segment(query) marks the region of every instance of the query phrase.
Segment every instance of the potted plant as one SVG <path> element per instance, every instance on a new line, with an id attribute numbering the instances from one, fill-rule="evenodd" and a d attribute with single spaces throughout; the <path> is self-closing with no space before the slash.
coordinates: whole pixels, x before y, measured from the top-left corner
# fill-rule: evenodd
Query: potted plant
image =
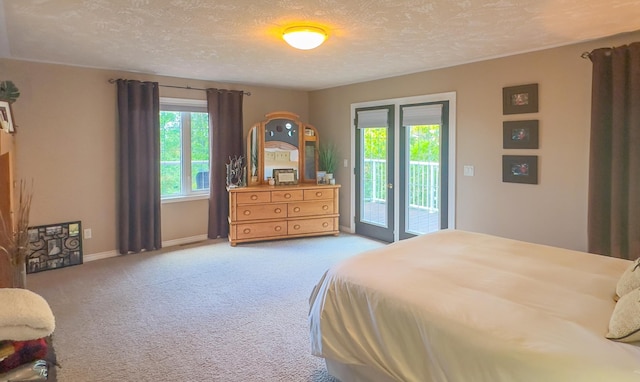
<path id="1" fill-rule="evenodd" d="M 0 100 L 4 100 L 10 103 L 14 103 L 20 95 L 19 89 L 15 85 L 12 81 L 0 81 Z"/>
<path id="2" fill-rule="evenodd" d="M 328 183 L 335 184 L 335 180 L 333 177 L 334 172 L 337 167 L 338 155 L 336 146 L 332 144 L 321 144 L 318 151 L 318 159 L 319 163 L 318 163 L 320 170 L 326 172 L 326 178 L 328 181 Z"/>

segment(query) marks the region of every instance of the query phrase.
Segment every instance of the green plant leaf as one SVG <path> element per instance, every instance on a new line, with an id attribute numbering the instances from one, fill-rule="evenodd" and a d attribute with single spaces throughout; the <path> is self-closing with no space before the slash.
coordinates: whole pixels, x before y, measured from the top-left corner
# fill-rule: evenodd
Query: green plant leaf
<path id="1" fill-rule="evenodd" d="M 0 81 L 0 99 L 5 100 L 11 103 L 15 102 L 20 95 L 20 93 L 18 89 L 12 81 Z"/>
<path id="2" fill-rule="evenodd" d="M 326 171 L 328 173 L 333 173 L 337 167 L 338 155 L 336 146 L 332 144 L 321 144 L 318 151 L 318 162 L 320 170 Z"/>

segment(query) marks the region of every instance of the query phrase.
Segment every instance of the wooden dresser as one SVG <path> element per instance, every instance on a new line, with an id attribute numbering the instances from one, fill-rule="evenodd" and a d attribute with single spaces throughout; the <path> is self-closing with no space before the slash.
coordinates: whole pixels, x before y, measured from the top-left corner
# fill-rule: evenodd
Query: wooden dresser
<path id="1" fill-rule="evenodd" d="M 234 188 L 229 190 L 229 221 L 230 227 L 229 238 L 230 244 L 234 247 L 237 243 L 300 237 L 326 235 L 339 235 L 339 185 L 298 184 L 286 186 L 275 186 L 263 185 L 248 187 Z"/>

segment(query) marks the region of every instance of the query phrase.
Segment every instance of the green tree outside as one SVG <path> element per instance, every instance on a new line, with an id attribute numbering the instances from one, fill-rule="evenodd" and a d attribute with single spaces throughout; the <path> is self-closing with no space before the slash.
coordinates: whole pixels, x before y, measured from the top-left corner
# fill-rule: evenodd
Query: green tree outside
<path id="1" fill-rule="evenodd" d="M 161 196 L 175 196 L 184 193 L 181 186 L 182 168 L 182 128 L 190 128 L 191 132 L 192 190 L 197 190 L 196 177 L 197 172 L 206 172 L 209 168 L 209 138 L 208 113 L 164 111 L 160 111 L 161 179 Z"/>
<path id="2" fill-rule="evenodd" d="M 431 162 L 440 162 L 440 125 L 418 125 L 410 127 L 409 148 L 410 146 L 410 161 Z M 387 128 L 368 128 L 364 130 L 365 138 L 364 157 L 367 159 L 386 159 Z"/>
<path id="3" fill-rule="evenodd" d="M 208 113 L 191 113 L 191 159 L 192 163 L 191 167 L 192 181 L 192 190 L 202 190 L 209 187 L 198 187 L 196 174 L 200 173 L 208 173 L 210 166 L 209 162 L 210 154 L 210 143 L 209 134 Z"/>
<path id="4" fill-rule="evenodd" d="M 440 162 L 440 125 L 418 125 L 408 127 L 409 137 L 409 146 L 410 150 L 409 155 L 411 162 Z M 364 130 L 364 159 L 385 160 L 387 157 L 387 128 L 368 128 Z M 376 178 L 374 185 L 373 172 L 378 170 L 378 177 L 383 176 L 386 180 L 386 163 L 382 165 L 371 162 L 365 162 L 363 173 L 366 184 L 370 184 L 371 187 L 366 187 L 364 191 L 365 200 L 370 201 L 374 199 L 374 186 L 376 196 L 386 195 L 386 182 Z M 417 193 L 428 191 L 423 188 L 417 187 Z M 412 195 L 412 198 L 420 199 L 422 195 Z M 410 180 L 410 184 L 416 184 L 417 182 Z"/>

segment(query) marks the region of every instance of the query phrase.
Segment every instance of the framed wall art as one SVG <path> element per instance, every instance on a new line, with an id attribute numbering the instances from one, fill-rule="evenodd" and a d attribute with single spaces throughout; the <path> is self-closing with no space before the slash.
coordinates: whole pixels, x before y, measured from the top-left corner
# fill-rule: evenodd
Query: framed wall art
<path id="1" fill-rule="evenodd" d="M 12 114 L 11 106 L 8 101 L 0 100 L 0 130 L 9 133 L 15 133 L 15 126 Z"/>
<path id="2" fill-rule="evenodd" d="M 519 86 L 505 87 L 503 89 L 503 115 L 526 113 L 534 113 L 538 112 L 538 84 L 528 84 Z"/>
<path id="3" fill-rule="evenodd" d="M 534 184 L 538 184 L 538 156 L 520 156 L 504 155 L 502 158 L 502 172 L 503 182 Z"/>
<path id="4" fill-rule="evenodd" d="M 507 121 L 503 122 L 503 149 L 539 149 L 539 139 L 538 128 L 539 124 L 538 120 L 527 120 L 523 121 Z"/>
<path id="5" fill-rule="evenodd" d="M 47 270 L 82 264 L 83 260 L 81 228 L 81 221 L 70 222 L 48 225 L 37 226 L 28 228 L 29 248 L 26 263 L 27 273 L 34 273 Z"/>

